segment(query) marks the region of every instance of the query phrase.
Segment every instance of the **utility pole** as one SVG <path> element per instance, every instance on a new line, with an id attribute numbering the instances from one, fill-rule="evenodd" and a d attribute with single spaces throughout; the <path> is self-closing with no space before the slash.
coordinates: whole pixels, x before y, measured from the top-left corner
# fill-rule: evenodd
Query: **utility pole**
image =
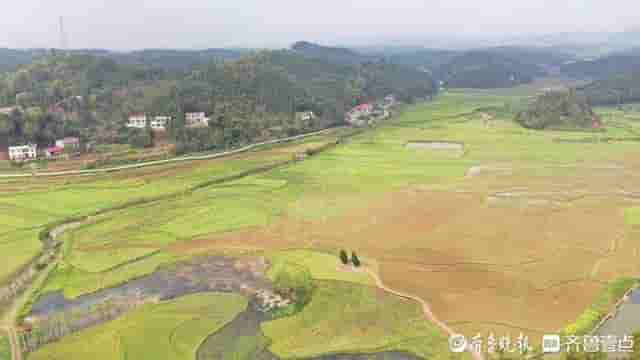
<path id="1" fill-rule="evenodd" d="M 61 15 L 59 19 L 60 40 L 60 49 L 63 50 L 67 50 L 68 45 L 68 41 L 64 26 L 64 19 Z"/>

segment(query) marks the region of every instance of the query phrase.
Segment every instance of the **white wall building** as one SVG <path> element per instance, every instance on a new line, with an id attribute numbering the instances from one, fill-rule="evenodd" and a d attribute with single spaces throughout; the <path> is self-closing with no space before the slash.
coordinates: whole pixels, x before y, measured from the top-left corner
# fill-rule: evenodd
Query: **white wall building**
<path id="1" fill-rule="evenodd" d="M 65 149 L 71 149 L 76 150 L 80 148 L 80 142 L 79 138 L 75 137 L 64 137 L 66 138 L 56 140 L 55 146 L 58 147 Z"/>
<path id="2" fill-rule="evenodd" d="M 315 114 L 311 111 L 304 111 L 306 112 L 302 112 L 298 113 L 299 118 L 303 121 L 309 121 L 314 119 L 315 118 Z"/>
<path id="3" fill-rule="evenodd" d="M 185 116 L 185 122 L 187 126 L 192 127 L 208 126 L 209 119 L 204 112 L 197 112 L 195 113 L 186 113 Z"/>
<path id="4" fill-rule="evenodd" d="M 27 145 L 17 146 L 13 146 L 8 148 L 9 152 L 9 156 L 10 160 L 15 161 L 22 161 L 35 160 L 37 157 L 37 145 L 33 144 L 29 144 Z"/>
<path id="5" fill-rule="evenodd" d="M 152 130 L 165 130 L 168 124 L 171 120 L 171 117 L 167 116 L 156 116 L 151 119 L 151 121 L 150 126 Z"/>
<path id="6" fill-rule="evenodd" d="M 147 118 L 146 114 L 133 114 L 129 116 L 129 120 L 126 126 L 130 128 L 145 128 L 147 123 Z"/>
<path id="7" fill-rule="evenodd" d="M 9 115 L 18 107 L 11 106 L 13 107 L 4 107 L 0 108 L 0 114 Z"/>

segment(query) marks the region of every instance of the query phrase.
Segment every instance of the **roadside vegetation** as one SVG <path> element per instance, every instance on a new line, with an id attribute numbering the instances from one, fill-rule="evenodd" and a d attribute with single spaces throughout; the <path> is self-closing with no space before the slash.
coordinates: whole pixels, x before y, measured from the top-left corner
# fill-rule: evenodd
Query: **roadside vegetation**
<path id="1" fill-rule="evenodd" d="M 620 278 L 609 283 L 597 297 L 591 306 L 587 309 L 577 318 L 575 322 L 570 324 L 564 328 L 563 332 L 568 335 L 585 335 L 592 331 L 605 316 L 614 309 L 613 308 L 617 301 L 619 301 L 628 290 L 638 283 L 638 279 L 628 278 Z"/>

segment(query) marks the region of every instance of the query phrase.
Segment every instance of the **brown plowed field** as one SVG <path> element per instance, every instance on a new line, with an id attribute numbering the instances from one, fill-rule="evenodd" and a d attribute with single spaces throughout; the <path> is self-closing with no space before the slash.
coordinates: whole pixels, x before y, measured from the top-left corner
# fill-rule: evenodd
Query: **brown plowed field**
<path id="1" fill-rule="evenodd" d="M 287 217 L 270 226 L 208 237 L 173 246 L 172 251 L 187 252 L 216 248 L 240 247 L 266 249 L 312 247 L 334 251 L 340 248 L 355 249 L 378 262 L 382 279 L 391 288 L 416 295 L 430 303 L 435 314 L 458 331 L 508 333 L 515 335 L 521 331 L 538 338 L 543 331 L 557 331 L 572 321 L 588 307 L 607 282 L 621 276 L 638 275 L 640 240 L 625 223 L 623 210 L 633 204 L 617 192 L 632 189 L 634 178 L 623 171 L 613 171 L 593 177 L 593 170 L 576 170 L 570 176 L 526 176 L 527 170 L 488 175 L 466 180 L 455 190 L 430 190 L 425 186 L 409 188 L 372 199 L 367 206 L 333 218 L 310 221 Z"/>

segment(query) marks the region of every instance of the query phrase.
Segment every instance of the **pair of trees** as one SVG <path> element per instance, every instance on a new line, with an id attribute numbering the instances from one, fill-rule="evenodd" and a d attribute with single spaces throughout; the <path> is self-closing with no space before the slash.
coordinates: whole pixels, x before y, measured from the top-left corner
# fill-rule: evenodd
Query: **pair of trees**
<path id="1" fill-rule="evenodd" d="M 353 266 L 357 267 L 361 267 L 361 262 L 355 251 L 352 251 L 351 256 L 350 258 L 345 250 L 341 250 L 340 253 L 340 258 L 341 262 L 345 265 L 348 265 L 349 263 L 353 264 Z"/>

